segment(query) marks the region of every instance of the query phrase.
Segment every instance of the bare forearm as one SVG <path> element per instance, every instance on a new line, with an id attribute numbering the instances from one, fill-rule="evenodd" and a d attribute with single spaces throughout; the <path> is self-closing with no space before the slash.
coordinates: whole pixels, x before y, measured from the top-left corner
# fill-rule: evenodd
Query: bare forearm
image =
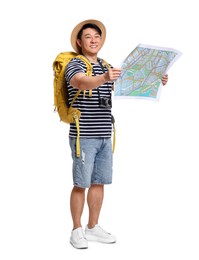
<path id="1" fill-rule="evenodd" d="M 99 87 L 99 86 L 105 84 L 103 83 L 107 82 L 106 75 L 104 74 L 97 76 L 84 76 L 75 81 L 74 85 L 72 85 L 81 90 L 88 90 L 93 89 Z M 71 83 L 73 83 L 72 81 L 71 79 Z"/>
<path id="2" fill-rule="evenodd" d="M 121 69 L 113 68 L 111 69 L 109 69 L 108 72 L 97 76 L 85 76 L 85 74 L 83 73 L 79 73 L 74 76 L 70 81 L 70 83 L 72 86 L 81 90 L 88 90 L 96 88 L 105 83 L 105 82 L 112 81 L 116 80 L 119 76 L 121 72 Z"/>

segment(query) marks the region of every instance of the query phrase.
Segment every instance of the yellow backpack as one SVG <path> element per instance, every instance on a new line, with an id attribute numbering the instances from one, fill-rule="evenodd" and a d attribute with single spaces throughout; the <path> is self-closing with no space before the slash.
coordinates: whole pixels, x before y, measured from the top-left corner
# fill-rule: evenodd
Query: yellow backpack
<path id="1" fill-rule="evenodd" d="M 73 52 L 60 52 L 62 53 L 58 54 L 54 62 L 53 61 L 54 81 L 54 101 L 55 111 L 57 111 L 59 115 L 60 119 L 60 121 L 62 121 L 69 124 L 72 123 L 76 123 L 77 131 L 76 148 L 77 146 L 76 155 L 78 158 L 80 155 L 80 145 L 79 140 L 80 134 L 79 123 L 79 119 L 81 115 L 80 111 L 77 109 L 72 107 L 73 104 L 79 94 L 80 94 L 81 90 L 78 90 L 69 107 L 67 106 L 68 102 L 68 94 L 66 86 L 65 75 L 65 70 L 66 66 L 70 61 L 71 59 L 75 57 L 79 58 L 84 61 L 87 67 L 87 76 L 92 76 L 92 66 L 88 60 L 82 55 L 78 55 L 77 53 Z"/>
<path id="2" fill-rule="evenodd" d="M 66 66 L 70 61 L 72 58 L 77 57 L 84 61 L 87 67 L 87 76 L 92 76 L 92 66 L 88 60 L 82 55 L 78 55 L 77 53 L 73 52 L 63 52 L 59 54 L 58 54 L 54 62 L 53 61 L 54 79 L 54 103 L 55 109 L 58 113 L 61 121 L 62 121 L 69 124 L 76 121 L 75 120 L 76 115 L 79 119 L 80 117 L 80 111 L 76 109 L 73 108 L 72 105 L 77 97 L 81 91 L 79 90 L 74 98 L 70 107 L 67 107 L 68 95 L 66 86 L 65 75 L 65 70 Z"/>
<path id="3" fill-rule="evenodd" d="M 72 107 L 72 106 L 74 102 L 82 90 L 78 90 L 72 101 L 70 106 L 67 106 L 68 102 L 68 94 L 66 85 L 65 74 L 65 70 L 66 66 L 70 61 L 71 59 L 75 57 L 81 59 L 86 64 L 87 70 L 86 75 L 88 76 L 92 76 L 92 66 L 90 62 L 82 55 L 80 55 L 74 52 L 61 52 L 60 55 L 59 53 L 53 63 L 54 79 L 54 101 L 55 111 L 57 111 L 59 115 L 60 119 L 60 121 L 62 121 L 68 124 L 73 123 L 77 124 L 76 125 L 77 130 L 76 147 L 76 156 L 80 158 L 80 136 L 79 119 L 81 115 L 81 112 L 77 109 Z M 115 126 L 114 128 L 114 137 L 113 150 L 114 152 L 115 144 Z M 102 62 L 108 67 L 109 67 L 108 63 L 104 61 Z M 92 90 L 89 90 L 89 96 L 92 96 Z M 114 127 L 114 123 L 113 121 L 113 125 Z"/>

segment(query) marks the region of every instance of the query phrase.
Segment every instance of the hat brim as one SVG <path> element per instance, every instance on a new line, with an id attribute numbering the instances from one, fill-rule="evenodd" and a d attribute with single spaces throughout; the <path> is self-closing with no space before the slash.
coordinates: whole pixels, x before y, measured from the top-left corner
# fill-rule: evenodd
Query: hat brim
<path id="1" fill-rule="evenodd" d="M 71 34 L 71 44 L 73 48 L 75 51 L 75 52 L 79 53 L 80 51 L 80 50 L 77 44 L 77 36 L 79 32 L 83 26 L 84 25 L 88 23 L 92 23 L 98 26 L 100 29 L 102 33 L 101 38 L 102 36 L 101 45 L 102 46 L 103 46 L 106 36 L 106 29 L 103 23 L 97 20 L 90 19 L 88 20 L 83 21 L 77 25 L 76 26 L 73 30 Z"/>

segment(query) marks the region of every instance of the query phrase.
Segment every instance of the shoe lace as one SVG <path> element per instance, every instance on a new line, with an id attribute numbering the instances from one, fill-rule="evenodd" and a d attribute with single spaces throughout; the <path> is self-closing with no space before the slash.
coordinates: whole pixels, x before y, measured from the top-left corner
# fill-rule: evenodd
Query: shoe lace
<path id="1" fill-rule="evenodd" d="M 82 230 L 78 230 L 78 235 L 79 239 L 85 239 L 84 236 L 83 231 Z"/>
<path id="2" fill-rule="evenodd" d="M 98 227 L 104 234 L 109 235 L 110 235 L 110 233 L 104 230 L 101 226 L 97 225 Z"/>

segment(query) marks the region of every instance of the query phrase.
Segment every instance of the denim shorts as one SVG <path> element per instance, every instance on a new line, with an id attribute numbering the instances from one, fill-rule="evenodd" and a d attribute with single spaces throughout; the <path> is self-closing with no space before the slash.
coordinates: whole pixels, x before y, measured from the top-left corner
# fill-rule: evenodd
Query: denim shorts
<path id="1" fill-rule="evenodd" d="M 112 142 L 111 138 L 80 138 L 80 150 L 81 152 L 80 157 L 76 157 L 76 138 L 69 137 L 69 141 L 71 149 L 73 162 L 73 182 L 74 186 L 85 188 L 89 188 L 91 184 L 112 184 L 112 160 L 113 162 L 112 153 Z"/>

